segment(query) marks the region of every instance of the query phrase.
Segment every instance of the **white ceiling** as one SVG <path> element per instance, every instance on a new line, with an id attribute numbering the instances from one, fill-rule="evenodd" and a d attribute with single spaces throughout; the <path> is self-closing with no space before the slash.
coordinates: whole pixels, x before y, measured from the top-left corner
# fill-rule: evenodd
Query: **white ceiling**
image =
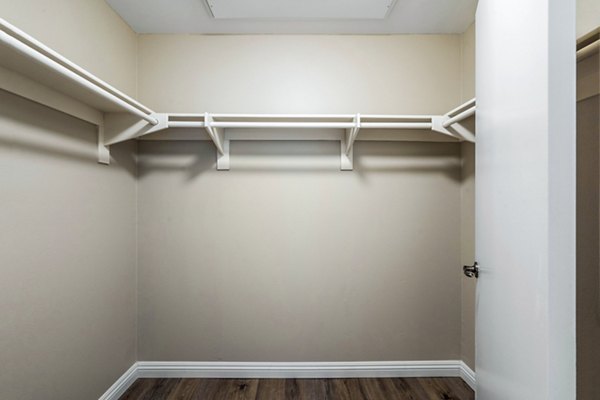
<path id="1" fill-rule="evenodd" d="M 276 33 L 335 34 L 384 34 L 401 33 L 405 34 L 450 33 L 463 33 L 474 20 L 477 0 L 397 0 L 387 17 L 382 19 L 343 19 L 345 13 L 341 10 L 338 18 L 310 18 L 314 13 L 310 15 L 300 14 L 300 18 L 271 18 L 276 15 L 294 15 L 294 9 L 301 10 L 297 6 L 291 7 L 299 1 L 316 3 L 311 0 L 278 0 L 283 5 L 277 13 L 270 12 L 266 7 L 263 19 L 254 18 L 256 13 L 246 13 L 253 18 L 214 19 L 205 0 L 105 0 L 137 33 L 195 33 L 218 34 Z M 347 8 L 365 2 L 361 0 L 320 0 L 323 4 L 332 3 L 348 3 Z M 250 1 L 261 3 L 274 3 L 266 0 L 242 0 L 246 3 Z M 233 0 L 211 0 L 211 3 L 229 3 Z M 332 16 L 331 10 L 324 10 L 323 15 Z M 290 6 L 286 12 L 286 1 Z"/>
<path id="2" fill-rule="evenodd" d="M 205 0 L 214 18 L 229 19 L 235 18 L 256 19 L 383 19 L 393 7 L 395 0 L 282 0 Z"/>

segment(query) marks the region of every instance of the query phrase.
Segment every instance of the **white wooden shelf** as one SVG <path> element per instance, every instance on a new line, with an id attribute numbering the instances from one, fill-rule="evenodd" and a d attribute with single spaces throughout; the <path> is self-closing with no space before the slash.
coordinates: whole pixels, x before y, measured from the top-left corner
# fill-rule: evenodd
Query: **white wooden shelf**
<path id="1" fill-rule="evenodd" d="M 340 142 L 341 170 L 352 170 L 353 146 L 356 140 L 467 141 L 474 142 L 475 136 L 459 122 L 475 115 L 475 98 L 444 115 L 377 115 L 343 114 L 307 115 L 297 114 L 224 114 L 202 113 L 197 114 L 157 113 L 116 89 L 7 22 L 0 18 L 0 88 L 82 119 L 98 126 L 98 162 L 108 164 L 110 157 L 108 146 L 132 139 L 161 140 L 212 140 L 217 150 L 217 169 L 229 170 L 229 148 L 231 140 L 334 140 Z"/>

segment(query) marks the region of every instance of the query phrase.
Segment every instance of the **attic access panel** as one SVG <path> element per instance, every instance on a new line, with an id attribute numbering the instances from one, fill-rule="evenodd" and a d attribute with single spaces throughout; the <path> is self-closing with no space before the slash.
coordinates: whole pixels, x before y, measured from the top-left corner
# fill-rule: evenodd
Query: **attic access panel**
<path id="1" fill-rule="evenodd" d="M 212 15 L 216 19 L 335 19 L 339 20 L 348 19 L 384 19 L 392 9 L 397 0 L 205 0 Z"/>

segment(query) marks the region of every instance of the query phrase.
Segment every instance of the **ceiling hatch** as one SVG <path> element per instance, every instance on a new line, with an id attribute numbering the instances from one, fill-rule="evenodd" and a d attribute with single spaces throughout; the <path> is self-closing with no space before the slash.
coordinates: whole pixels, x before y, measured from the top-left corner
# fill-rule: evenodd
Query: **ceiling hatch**
<path id="1" fill-rule="evenodd" d="M 335 19 L 339 20 L 350 19 L 384 19 L 389 13 L 397 0 L 205 0 L 212 15 L 216 19 Z"/>

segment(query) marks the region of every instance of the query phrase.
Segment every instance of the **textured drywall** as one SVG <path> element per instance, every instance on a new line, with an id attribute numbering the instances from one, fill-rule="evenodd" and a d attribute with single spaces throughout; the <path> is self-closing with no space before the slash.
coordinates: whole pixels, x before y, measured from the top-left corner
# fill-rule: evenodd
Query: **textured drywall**
<path id="1" fill-rule="evenodd" d="M 139 360 L 312 361 L 457 359 L 460 355 L 460 278 L 457 271 L 460 261 L 460 148 L 458 144 L 396 142 L 392 143 L 360 142 L 355 147 L 355 171 L 339 172 L 339 142 L 233 142 L 230 172 L 215 171 L 213 144 L 204 141 L 188 142 L 140 142 L 139 219 Z"/>
<path id="2" fill-rule="evenodd" d="M 128 95 L 136 97 L 137 93 L 137 36 L 125 22 L 102 0 L 0 0 L 0 17 L 27 33 Z"/>
<path id="3" fill-rule="evenodd" d="M 112 146 L 112 165 L 97 165 L 97 136 L 95 127 L 4 92 L 0 92 L 0 253 L 0 313 L 2 317 L 0 329 L 0 399 L 96 399 L 113 384 L 136 360 L 136 313 L 135 144 Z M 135 96 L 137 85 L 137 36 L 103 0 L 0 0 L 0 16 L 126 93 Z"/>
<path id="4" fill-rule="evenodd" d="M 579 93 L 596 94 L 581 100 L 577 103 L 578 121 L 578 134 L 577 217 L 577 334 L 578 350 L 577 355 L 578 371 L 578 400 L 594 400 L 600 398 L 600 386 L 597 381 L 600 374 L 600 289 L 599 226 L 600 148 L 599 144 L 600 128 L 600 103 L 598 94 L 600 90 L 598 78 L 600 74 L 600 63 L 597 55 L 586 59 L 578 64 L 578 79 L 589 83 L 594 82 L 595 88 L 580 89 Z"/>
<path id="5" fill-rule="evenodd" d="M 421 143 L 357 143 L 354 172 L 339 172 L 339 142 L 233 142 L 230 172 L 214 172 L 214 148 L 210 142 L 142 142 L 140 146 L 139 215 L 139 348 L 140 360 L 304 361 L 453 359 L 460 358 L 461 311 L 460 250 L 461 193 L 460 148 L 459 144 Z M 461 101 L 461 35 L 434 36 L 254 36 L 140 35 L 139 99 L 158 110 L 189 112 L 442 114 Z"/>
<path id="6" fill-rule="evenodd" d="M 98 399 L 136 359 L 136 274 L 135 189 L 136 169 L 134 161 L 135 143 L 113 146 L 111 166 L 97 165 L 95 127 L 0 90 L 0 227 L 0 313 L 2 319 L 0 333 L 0 399 Z"/>
<path id="7" fill-rule="evenodd" d="M 600 2 L 597 0 L 577 0 L 577 36 L 579 37 L 586 34 L 599 27 L 600 27 Z"/>
<path id="8" fill-rule="evenodd" d="M 172 112 L 259 113 L 320 113 L 429 114 L 441 114 L 455 107 L 460 101 L 460 35 L 391 35 L 387 36 L 283 35 L 243 36 L 177 35 L 141 35 L 139 46 L 139 93 L 141 101 L 156 110 Z"/>

